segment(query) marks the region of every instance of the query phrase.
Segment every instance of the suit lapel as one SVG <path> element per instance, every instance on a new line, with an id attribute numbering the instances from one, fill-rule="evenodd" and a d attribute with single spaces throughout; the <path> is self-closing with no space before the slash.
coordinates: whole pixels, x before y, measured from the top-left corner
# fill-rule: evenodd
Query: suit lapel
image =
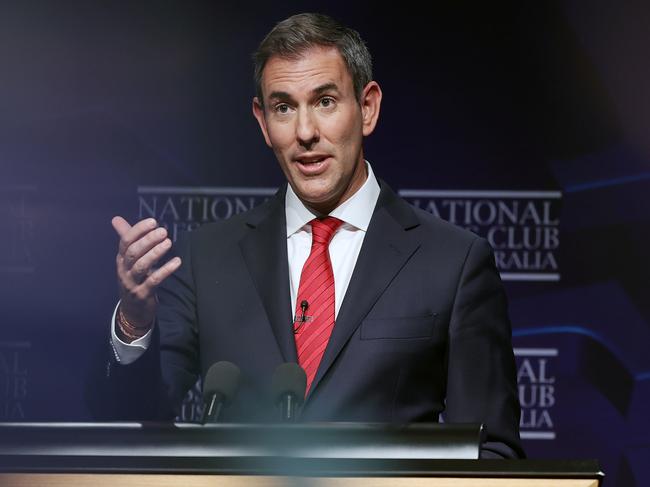
<path id="1" fill-rule="evenodd" d="M 263 303 L 278 345 L 285 361 L 290 362 L 297 362 L 294 337 L 292 331 L 292 318 L 290 297 L 286 235 L 286 218 L 284 204 L 285 190 L 280 190 L 265 208 L 259 208 L 253 211 L 247 220 L 250 230 L 240 242 L 241 252 Z"/>
<path id="2" fill-rule="evenodd" d="M 344 298 L 331 336 L 315 378 L 307 398 L 307 402 L 313 394 L 322 378 L 327 372 L 347 342 L 358 327 L 363 319 L 393 279 L 400 271 L 420 245 L 419 241 L 410 230 L 420 224 L 412 208 L 395 194 L 386 184 L 380 181 L 382 186 L 381 192 Z"/>

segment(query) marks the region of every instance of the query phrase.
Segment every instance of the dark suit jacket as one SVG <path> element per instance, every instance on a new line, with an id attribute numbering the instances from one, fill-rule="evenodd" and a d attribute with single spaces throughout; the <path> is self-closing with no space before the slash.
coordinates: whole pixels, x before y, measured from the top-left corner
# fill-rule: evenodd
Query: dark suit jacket
<path id="1" fill-rule="evenodd" d="M 442 412 L 445 422 L 482 422 L 487 426 L 488 442 L 482 451 L 522 457 L 518 431 L 519 409 L 506 296 L 487 241 L 409 205 L 382 182 L 381 192 L 329 343 L 302 411 L 303 421 L 436 422 Z M 112 379 L 122 396 L 137 399 L 140 408 L 155 410 L 154 416 L 172 418 L 189 387 L 217 361 L 228 360 L 242 368 L 242 382 L 235 404 L 226 410 L 225 421 L 265 421 L 273 410 L 267 393 L 272 374 L 280 363 L 297 361 L 292 327 L 283 189 L 263 205 L 225 221 L 207 225 L 189 234 L 174 247 L 183 260 L 181 268 L 159 288 L 159 310 L 151 348 L 131 366 L 112 366 Z M 159 393 L 143 398 L 143 384 L 156 384 Z"/>

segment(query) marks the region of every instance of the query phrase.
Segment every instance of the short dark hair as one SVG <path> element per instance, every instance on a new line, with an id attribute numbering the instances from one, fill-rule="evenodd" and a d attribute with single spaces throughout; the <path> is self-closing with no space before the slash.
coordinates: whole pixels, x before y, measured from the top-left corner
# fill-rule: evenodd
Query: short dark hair
<path id="1" fill-rule="evenodd" d="M 351 76 L 356 96 L 359 100 L 364 87 L 372 80 L 372 61 L 370 53 L 366 45 L 357 31 L 347 27 L 327 15 L 315 13 L 302 13 L 290 17 L 276 24 L 261 42 L 257 50 L 253 55 L 256 92 L 258 98 L 263 104 L 263 98 L 261 85 L 263 69 L 270 58 L 274 56 L 291 59 L 299 58 L 307 49 L 318 46 L 329 47 L 336 47 L 343 59 Z"/>

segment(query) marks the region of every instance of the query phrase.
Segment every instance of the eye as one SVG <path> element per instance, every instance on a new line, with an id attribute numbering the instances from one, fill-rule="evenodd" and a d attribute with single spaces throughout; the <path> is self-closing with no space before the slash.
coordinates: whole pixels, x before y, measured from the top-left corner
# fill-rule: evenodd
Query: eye
<path id="1" fill-rule="evenodd" d="M 274 109 L 275 112 L 281 114 L 287 114 L 289 111 L 290 106 L 284 103 L 282 103 L 275 106 Z"/>
<path id="2" fill-rule="evenodd" d="M 332 98 L 328 97 L 325 97 L 320 100 L 320 105 L 324 108 L 330 108 L 334 106 L 335 102 L 336 101 Z"/>

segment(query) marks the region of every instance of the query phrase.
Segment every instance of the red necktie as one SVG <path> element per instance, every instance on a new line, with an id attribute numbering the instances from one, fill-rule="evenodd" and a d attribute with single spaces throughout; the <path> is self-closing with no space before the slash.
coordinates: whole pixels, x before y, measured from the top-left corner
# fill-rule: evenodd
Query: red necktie
<path id="1" fill-rule="evenodd" d="M 311 252 L 302 270 L 296 304 L 296 311 L 294 325 L 295 339 L 299 365 L 305 370 L 307 377 L 307 385 L 306 394 L 310 389 L 331 334 L 335 321 L 335 296 L 334 277 L 328 249 L 329 244 L 335 232 L 343 222 L 335 217 L 327 217 L 321 220 L 315 219 L 310 222 L 312 229 L 312 241 Z"/>

